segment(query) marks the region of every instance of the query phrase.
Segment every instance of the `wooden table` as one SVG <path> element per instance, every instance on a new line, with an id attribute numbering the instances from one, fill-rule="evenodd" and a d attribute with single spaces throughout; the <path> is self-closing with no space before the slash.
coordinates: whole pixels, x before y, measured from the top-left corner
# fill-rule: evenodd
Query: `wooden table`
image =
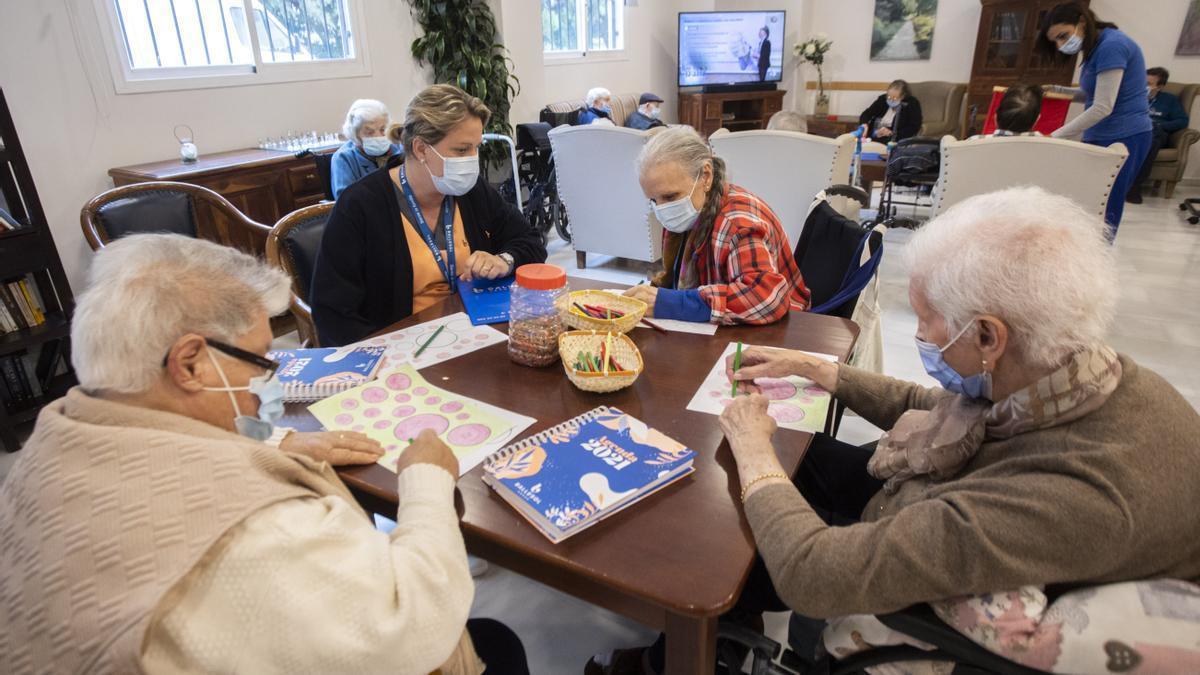
<path id="1" fill-rule="evenodd" d="M 875 181 L 884 182 L 887 161 L 884 159 L 877 160 L 862 160 L 859 172 L 859 181 L 862 188 L 870 195 Z"/>
<path id="2" fill-rule="evenodd" d="M 847 115 L 806 115 L 807 133 L 820 136 L 832 138 L 851 132 L 860 126 L 859 116 Z"/>
<path id="3" fill-rule="evenodd" d="M 589 602 L 667 633 L 667 673 L 711 673 L 715 659 L 717 617 L 732 607 L 739 596 L 755 557 L 755 546 L 738 499 L 740 491 L 735 464 L 714 416 L 685 410 L 688 403 L 729 341 L 796 348 L 848 358 L 859 328 L 845 319 L 794 312 L 774 326 L 720 328 L 715 337 L 636 328 L 632 333 L 647 366 L 634 386 L 606 396 L 579 391 L 567 380 L 560 364 L 538 370 L 511 363 L 502 343 L 421 370 L 423 376 L 437 386 L 538 419 L 521 437 L 532 435 L 602 404 L 616 406 L 687 445 L 697 453 L 694 474 L 555 546 L 483 483 L 479 466 L 457 481 L 462 507 L 461 525 L 469 552 Z M 395 474 L 377 465 L 340 470 L 343 479 L 368 509 L 394 517 L 397 500 Z M 811 439 L 811 434 L 780 429 L 774 438 L 784 469 L 794 475 Z M 456 297 L 390 327 L 390 331 L 461 311 L 460 301 Z M 282 424 L 308 430 L 320 427 L 302 406 L 290 406 Z M 571 278 L 570 288 L 611 288 L 614 284 Z"/>

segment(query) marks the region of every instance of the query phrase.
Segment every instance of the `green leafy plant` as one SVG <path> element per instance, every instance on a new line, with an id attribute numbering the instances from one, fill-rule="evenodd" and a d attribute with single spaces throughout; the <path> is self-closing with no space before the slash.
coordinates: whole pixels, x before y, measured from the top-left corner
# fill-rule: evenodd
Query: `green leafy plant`
<path id="1" fill-rule="evenodd" d="M 483 100 L 493 113 L 485 132 L 512 135 L 512 129 L 509 119 L 511 99 L 519 93 L 519 79 L 511 72 L 513 64 L 506 48 L 498 42 L 496 22 L 492 11 L 484 0 L 410 0 L 412 11 L 424 33 L 412 42 L 411 51 L 418 64 L 429 64 L 433 69 L 436 82 L 453 84 Z M 484 146 L 482 153 L 486 162 L 499 161 L 508 158 L 508 148 L 500 144 L 490 143 Z"/>

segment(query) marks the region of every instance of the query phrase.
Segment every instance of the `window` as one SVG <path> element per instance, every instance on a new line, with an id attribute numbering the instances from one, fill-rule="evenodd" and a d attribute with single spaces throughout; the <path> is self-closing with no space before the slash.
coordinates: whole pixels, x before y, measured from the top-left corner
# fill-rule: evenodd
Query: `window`
<path id="1" fill-rule="evenodd" d="M 333 77 L 366 74 L 361 37 L 352 30 L 359 0 L 95 0 L 109 16 L 114 29 L 109 48 L 119 92 L 185 88 Z M 252 30 L 247 14 L 253 15 Z"/>
<path id="2" fill-rule="evenodd" d="M 545 54 L 568 55 L 578 55 L 599 51 L 614 51 L 623 49 L 623 0 L 542 0 L 542 18 L 543 50 Z"/>

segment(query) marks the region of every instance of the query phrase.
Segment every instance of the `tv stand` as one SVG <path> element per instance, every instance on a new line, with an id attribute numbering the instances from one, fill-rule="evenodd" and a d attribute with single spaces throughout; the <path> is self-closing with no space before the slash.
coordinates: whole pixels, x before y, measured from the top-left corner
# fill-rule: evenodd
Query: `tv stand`
<path id="1" fill-rule="evenodd" d="M 710 85 L 704 85 L 701 90 L 702 93 L 709 94 L 734 93 L 747 92 L 772 91 L 777 90 L 777 84 L 774 82 L 744 82 L 746 83 Z"/>
<path id="2" fill-rule="evenodd" d="M 771 116 L 782 109 L 782 99 L 786 91 L 775 89 L 764 91 L 730 91 L 726 89 L 718 93 L 696 92 L 679 94 L 679 122 L 692 126 L 705 138 L 719 129 L 724 128 L 734 131 L 765 129 Z"/>

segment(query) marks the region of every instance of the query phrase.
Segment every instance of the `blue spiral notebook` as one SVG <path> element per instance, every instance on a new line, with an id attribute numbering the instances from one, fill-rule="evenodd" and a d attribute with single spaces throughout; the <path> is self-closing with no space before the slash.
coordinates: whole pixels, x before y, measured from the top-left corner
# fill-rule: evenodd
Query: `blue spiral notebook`
<path id="1" fill-rule="evenodd" d="M 321 348 L 271 351 L 265 356 L 281 365 L 277 373 L 283 387 L 286 401 L 311 401 L 323 399 L 375 379 L 384 360 L 386 348 L 382 346 L 348 346 L 337 348 Z"/>
<path id="2" fill-rule="evenodd" d="M 509 318 L 510 288 L 514 280 L 513 276 L 493 280 L 477 279 L 470 281 L 457 280 L 458 286 L 465 310 L 472 324 L 476 326 L 480 325 L 507 322 Z"/>
<path id="3" fill-rule="evenodd" d="M 650 494 L 691 473 L 695 452 L 616 408 L 602 406 L 532 437 L 506 447 L 485 460 L 483 480 L 551 541 L 557 543 L 630 506 Z"/>

